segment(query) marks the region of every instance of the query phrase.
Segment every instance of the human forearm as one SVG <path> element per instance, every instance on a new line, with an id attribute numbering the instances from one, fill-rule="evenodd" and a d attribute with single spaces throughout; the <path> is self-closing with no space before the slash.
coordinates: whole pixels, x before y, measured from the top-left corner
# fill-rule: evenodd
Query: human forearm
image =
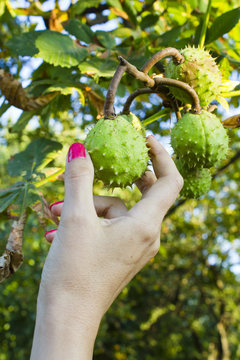
<path id="1" fill-rule="evenodd" d="M 31 360 L 43 360 L 47 359 L 56 360 L 66 359 L 77 360 L 91 360 L 92 358 L 93 348 L 99 325 L 102 317 L 94 311 L 96 310 L 90 308 L 89 304 L 83 304 L 80 299 L 74 300 L 71 296 L 62 298 L 57 295 L 56 299 L 47 304 L 39 299 L 38 298 L 37 316 L 32 349 Z"/>

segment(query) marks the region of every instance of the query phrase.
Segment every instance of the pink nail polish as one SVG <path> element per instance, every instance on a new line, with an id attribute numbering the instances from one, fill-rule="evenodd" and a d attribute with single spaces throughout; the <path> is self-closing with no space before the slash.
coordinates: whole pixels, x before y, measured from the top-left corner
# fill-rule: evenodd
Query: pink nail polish
<path id="1" fill-rule="evenodd" d="M 59 201 L 57 202 L 56 202 L 50 205 L 50 209 L 51 211 L 52 207 L 56 205 L 64 202 L 65 201 Z"/>
<path id="2" fill-rule="evenodd" d="M 53 232 L 57 231 L 57 229 L 53 229 L 54 230 L 47 231 L 44 235 L 46 239 L 46 235 Z"/>
<path id="3" fill-rule="evenodd" d="M 74 159 L 79 157 L 81 158 L 85 158 L 86 156 L 85 148 L 83 144 L 79 143 L 75 143 L 70 146 L 68 154 L 68 162 L 70 162 Z"/>

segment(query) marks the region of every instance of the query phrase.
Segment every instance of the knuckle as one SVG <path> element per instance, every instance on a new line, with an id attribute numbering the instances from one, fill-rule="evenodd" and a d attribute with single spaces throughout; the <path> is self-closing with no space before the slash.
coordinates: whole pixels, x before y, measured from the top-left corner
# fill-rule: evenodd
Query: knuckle
<path id="1" fill-rule="evenodd" d="M 183 187 L 184 183 L 184 180 L 180 173 L 178 172 L 176 176 L 176 182 L 177 190 L 180 192 Z"/>
<path id="2" fill-rule="evenodd" d="M 143 241 L 150 244 L 155 242 L 157 238 L 160 238 L 160 234 L 159 229 L 157 229 L 154 225 L 150 224 L 141 224 L 139 230 L 141 234 Z"/>
<path id="3" fill-rule="evenodd" d="M 82 229 L 89 225 L 91 221 L 90 217 L 86 214 L 78 214 L 73 208 L 73 210 L 68 212 L 61 220 L 63 224 L 63 225 L 73 227 L 77 226 L 80 230 L 80 228 Z"/>
<path id="4" fill-rule="evenodd" d="M 85 163 L 83 164 L 80 165 L 82 166 L 73 166 L 69 169 L 68 176 L 69 180 L 73 180 L 71 181 L 77 180 L 83 177 L 88 176 L 92 176 L 93 172 L 93 167 L 89 165 L 91 164 Z"/>
<path id="5" fill-rule="evenodd" d="M 149 252 L 150 258 L 152 258 L 158 253 L 160 246 L 160 236 L 152 245 L 150 249 L 150 254 Z"/>
<path id="6" fill-rule="evenodd" d="M 183 178 L 179 172 L 177 170 L 175 173 L 170 176 L 172 177 L 169 177 L 169 180 L 172 185 L 176 190 L 179 193 L 181 190 L 184 184 L 184 182 Z"/>

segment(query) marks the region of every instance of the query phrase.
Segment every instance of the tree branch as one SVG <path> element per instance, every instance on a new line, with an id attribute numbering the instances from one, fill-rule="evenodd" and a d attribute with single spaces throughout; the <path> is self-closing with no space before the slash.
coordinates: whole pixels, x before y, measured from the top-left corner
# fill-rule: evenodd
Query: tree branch
<path id="1" fill-rule="evenodd" d="M 145 63 L 141 70 L 143 72 L 146 74 L 147 74 L 152 67 L 158 62 L 162 59 L 169 56 L 172 56 L 174 60 L 177 64 L 179 64 L 183 63 L 185 59 L 181 53 L 175 48 L 169 47 L 170 48 L 166 48 L 156 53 L 150 60 Z"/>
<path id="2" fill-rule="evenodd" d="M 60 93 L 56 92 L 49 93 L 45 95 L 37 97 L 29 97 L 25 89 L 22 88 L 22 84 L 10 74 L 1 69 L 0 70 L 0 89 L 2 93 L 11 105 L 13 105 L 25 111 L 37 110 L 45 106 L 54 98 Z"/>
<path id="3" fill-rule="evenodd" d="M 138 89 L 133 92 L 127 99 L 122 112 L 124 114 L 129 114 L 132 101 L 138 96 L 144 94 L 148 94 L 155 93 L 163 99 L 163 106 L 167 107 L 171 107 L 176 114 L 177 119 L 181 119 L 181 114 L 178 108 L 178 106 L 174 97 L 169 94 L 169 90 L 168 88 L 163 86 L 159 86 L 157 89 L 145 88 Z M 168 106 L 165 105 L 169 102 Z"/>
<path id="4" fill-rule="evenodd" d="M 126 70 L 127 66 L 121 62 L 116 71 L 113 77 L 109 86 L 104 106 L 104 117 L 107 119 L 114 119 L 116 116 L 114 108 L 114 102 L 117 89 L 123 75 Z"/>
<path id="5" fill-rule="evenodd" d="M 16 272 L 23 262 L 22 245 L 23 233 L 27 215 L 25 211 L 19 218 L 18 220 L 14 220 L 12 226 L 6 247 L 6 248 L 3 254 L 0 258 L 0 283 Z"/>
<path id="6" fill-rule="evenodd" d="M 120 62 L 126 66 L 126 72 L 133 76 L 138 80 L 142 81 L 147 86 L 155 90 L 160 86 L 171 86 L 179 88 L 186 92 L 191 96 L 192 100 L 193 111 L 196 113 L 200 113 L 201 109 L 199 99 L 197 94 L 193 88 L 187 84 L 183 82 L 177 80 L 165 78 L 159 77 L 161 76 L 156 76 L 153 78 L 149 77 L 148 75 L 143 72 L 138 70 L 135 66 L 131 64 L 126 60 L 120 56 L 119 55 Z"/>
<path id="7" fill-rule="evenodd" d="M 192 99 L 192 104 L 193 110 L 195 113 L 199 113 L 201 112 L 201 108 L 198 96 L 194 89 L 189 85 L 188 84 L 178 80 L 173 79 L 163 78 L 159 76 L 156 76 L 152 79 L 154 79 L 156 85 L 171 86 L 176 87 L 187 92 L 191 97 Z"/>
<path id="8" fill-rule="evenodd" d="M 136 90 L 127 98 L 127 99 L 122 112 L 124 114 L 129 114 L 130 110 L 130 107 L 134 99 L 138 96 L 143 94 L 147 94 L 156 93 L 161 97 L 163 97 L 165 101 L 166 97 L 165 93 L 163 94 L 162 95 L 164 96 L 161 96 L 161 92 L 158 91 L 153 89 L 147 88 L 141 88 Z M 168 93 L 168 90 L 169 89 L 165 88 L 167 91 Z"/>

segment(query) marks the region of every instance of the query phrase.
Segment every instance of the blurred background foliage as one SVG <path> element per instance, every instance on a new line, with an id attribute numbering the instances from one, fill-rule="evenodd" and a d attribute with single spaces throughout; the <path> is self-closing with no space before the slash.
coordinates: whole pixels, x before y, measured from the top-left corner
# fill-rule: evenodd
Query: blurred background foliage
<path id="1" fill-rule="evenodd" d="M 0 72 L 1 97 L 0 116 L 0 189 L 10 189 L 8 194 L 0 196 L 0 251 L 4 251 L 14 218 L 27 208 L 28 214 L 23 243 L 24 263 L 16 273 L 1 284 L 0 305 L 0 360 L 24 359 L 29 358 L 33 333 L 37 294 L 42 268 L 49 246 L 44 239 L 44 232 L 54 227 L 53 221 L 44 217 L 41 205 L 37 211 L 34 205 L 43 197 L 49 203 L 64 199 L 64 189 L 62 173 L 68 147 L 75 141 L 83 140 L 87 132 L 102 115 L 104 100 L 109 83 L 118 63 L 118 55 L 122 56 L 139 68 L 156 52 L 168 46 L 179 48 L 189 45 L 198 46 L 208 6 L 207 0 L 175 1 L 134 0 L 24 1 L 0 0 Z M 217 170 L 209 194 L 197 200 L 178 199 L 162 225 L 161 247 L 159 253 L 135 278 L 116 300 L 102 322 L 95 348 L 94 359 L 199 360 L 240 359 L 240 295 L 240 245 L 239 231 L 240 225 L 239 199 L 240 165 L 239 129 L 228 130 L 230 139 L 229 157 Z M 205 45 L 216 58 L 225 79 L 239 80 L 240 51 L 239 0 L 220 1 L 213 0 L 205 34 Z M 162 107 L 162 100 L 156 95 L 141 95 L 130 109 L 143 120 L 157 113 Z M 154 133 L 170 152 L 169 136 L 174 116 L 166 115 L 147 125 L 147 133 Z M 137 188 L 109 191 L 99 183 L 94 183 L 94 193 L 120 196 L 130 208 L 141 197 Z M 117 93 L 115 108 L 120 112 L 128 94 L 143 85 L 129 75 L 124 75 Z M 222 119 L 239 113 L 239 85 L 234 96 L 226 98 L 215 112 Z M 168 62 L 164 61 L 153 69 L 160 73 Z"/>

